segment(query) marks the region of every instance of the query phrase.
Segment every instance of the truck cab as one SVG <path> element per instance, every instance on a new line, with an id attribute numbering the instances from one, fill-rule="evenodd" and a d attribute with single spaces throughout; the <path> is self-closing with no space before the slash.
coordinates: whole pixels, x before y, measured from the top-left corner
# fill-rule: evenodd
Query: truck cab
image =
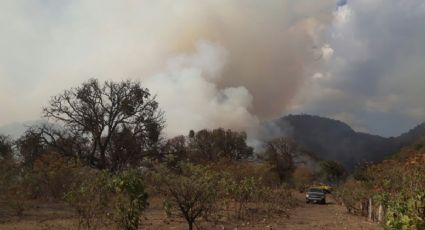
<path id="1" fill-rule="evenodd" d="M 306 192 L 306 203 L 315 203 L 326 204 L 326 193 L 323 189 L 319 188 L 308 188 Z"/>

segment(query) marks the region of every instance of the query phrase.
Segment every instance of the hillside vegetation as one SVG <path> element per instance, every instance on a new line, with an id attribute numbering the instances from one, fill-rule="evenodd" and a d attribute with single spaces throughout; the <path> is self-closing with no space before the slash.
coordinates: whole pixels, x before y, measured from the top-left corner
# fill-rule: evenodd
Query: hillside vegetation
<path id="1" fill-rule="evenodd" d="M 339 188 L 338 195 L 346 206 L 349 212 L 361 215 L 367 215 L 369 209 L 378 210 L 383 216 L 372 216 L 372 218 L 376 218 L 382 222 L 385 229 L 425 229 L 425 141 L 421 141 L 413 145 L 404 149 L 387 160 L 380 163 L 366 165 L 356 170 L 351 179 Z M 372 203 L 373 207 L 367 207 Z"/>
<path id="2" fill-rule="evenodd" d="M 354 131 L 351 127 L 341 121 L 309 115 L 289 115 L 273 122 L 280 130 L 282 135 L 286 135 L 302 146 L 308 151 L 314 153 L 317 158 L 324 160 L 335 160 L 340 162 L 350 171 L 354 169 L 357 164 L 371 161 L 378 162 L 398 152 L 404 147 L 411 145 L 419 140 L 425 133 L 425 123 L 398 137 L 387 138 Z"/>
<path id="3" fill-rule="evenodd" d="M 119 229 L 131 230 L 140 228 L 144 223 L 143 213 L 162 212 L 162 223 L 174 220 L 183 221 L 188 229 L 215 228 L 219 225 L 234 228 L 251 224 L 266 227 L 268 221 L 284 222 L 296 204 L 306 198 L 294 196 L 295 191 L 303 192 L 308 187 L 332 185 L 337 186 L 336 195 L 352 213 L 364 215 L 364 210 L 369 199 L 373 198 L 373 204 L 381 206 L 385 213 L 385 226 L 391 229 L 424 229 L 424 174 L 425 166 L 424 142 L 420 142 L 390 158 L 389 154 L 414 140 L 423 131 L 420 127 L 398 138 L 384 138 L 356 132 L 342 122 L 305 115 L 285 117 L 280 125 L 292 126 L 291 135 L 281 136 L 263 142 L 263 150 L 256 152 L 247 143 L 247 136 L 245 132 L 219 128 L 208 130 L 190 130 L 188 134 L 166 139 L 162 134 L 166 121 L 154 96 L 138 82 L 131 81 L 113 82 L 101 82 L 91 79 L 78 87 L 72 88 L 52 98 L 43 110 L 43 116 L 52 122 L 29 127 L 17 140 L 0 134 L 0 221 L 5 223 L 33 214 L 38 228 Z M 363 161 L 378 160 L 388 157 L 383 163 L 369 163 L 357 168 L 351 176 L 346 168 Z M 54 218 L 66 220 L 66 224 L 54 227 L 45 225 L 45 220 Z M 45 205 L 60 206 L 61 217 L 51 210 Z M 49 214 L 41 217 L 36 216 L 44 211 Z"/>

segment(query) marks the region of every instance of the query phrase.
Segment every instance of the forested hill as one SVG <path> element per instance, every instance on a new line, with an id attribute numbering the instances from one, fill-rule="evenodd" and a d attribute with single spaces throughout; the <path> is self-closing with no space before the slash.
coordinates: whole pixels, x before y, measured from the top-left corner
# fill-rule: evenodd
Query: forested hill
<path id="1" fill-rule="evenodd" d="M 299 144 L 303 146 L 309 151 L 317 155 L 318 158 L 326 160 L 335 160 L 339 161 L 350 170 L 354 168 L 356 164 L 366 161 L 380 161 L 397 152 L 402 148 L 410 145 L 418 141 L 421 137 L 425 135 L 425 123 L 398 137 L 388 138 L 354 131 L 351 127 L 341 121 L 310 115 L 289 115 L 274 121 L 275 125 L 280 128 L 282 132 L 291 137 Z"/>

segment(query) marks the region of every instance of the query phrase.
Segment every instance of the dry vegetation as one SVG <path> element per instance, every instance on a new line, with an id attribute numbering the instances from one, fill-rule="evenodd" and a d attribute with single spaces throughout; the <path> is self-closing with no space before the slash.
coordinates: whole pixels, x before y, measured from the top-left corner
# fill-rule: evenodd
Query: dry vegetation
<path id="1" fill-rule="evenodd" d="M 375 220 L 381 219 L 382 224 L 385 229 L 425 229 L 425 153 L 424 142 L 420 142 L 412 147 L 405 149 L 391 159 L 386 160 L 381 163 L 366 165 L 360 168 L 354 173 L 353 178 L 349 180 L 337 190 L 337 194 L 350 213 L 367 216 L 369 208 L 376 213 L 382 212 L 380 217 L 379 214 L 371 216 Z M 369 206 L 372 201 L 372 207 Z"/>
<path id="2" fill-rule="evenodd" d="M 1 186 L 0 197 L 2 204 L 0 220 L 4 223 L 4 228 L 11 223 L 56 229 L 61 224 L 63 228 L 80 229 L 138 229 L 152 210 L 146 212 L 150 200 L 162 200 L 161 211 L 170 219 L 177 217 L 186 221 L 189 229 L 208 223 L 217 224 L 255 222 L 274 217 L 286 217 L 289 209 L 294 203 L 289 189 L 283 186 L 291 176 L 294 168 L 291 159 L 291 149 L 287 150 L 281 147 L 267 149 L 269 163 L 249 163 L 248 159 L 253 157 L 253 149 L 246 145 L 246 133 L 223 129 L 192 131 L 188 135 L 165 140 L 160 136 L 164 121 L 155 98 L 137 82 L 126 81 L 98 83 L 94 78 L 87 82 L 52 98 L 48 106 L 43 109 L 45 117 L 56 123 L 30 127 L 23 136 L 15 141 L 1 135 L 0 145 L 0 168 Z M 296 145 L 286 140 L 279 140 L 274 143 L 284 146 L 288 143 L 295 149 Z"/>
<path id="3" fill-rule="evenodd" d="M 67 91 L 53 98 L 44 111 L 44 116 L 56 122 L 29 128 L 22 137 L 15 141 L 0 135 L 0 229 L 167 229 L 171 226 L 181 229 L 241 228 L 252 229 L 261 229 L 270 224 L 285 222 L 296 205 L 304 200 L 293 197 L 295 187 L 299 192 L 318 181 L 334 184 L 342 183 L 348 175 L 345 169 L 336 161 L 324 161 L 319 164 L 320 170 L 312 170 L 304 164 L 294 164 L 294 158 L 304 150 L 288 138 L 280 138 L 267 142 L 259 160 L 254 157 L 253 149 L 246 144 L 246 133 L 221 129 L 192 131 L 187 135 L 164 140 L 160 135 L 164 124 L 163 118 L 154 97 L 137 82 L 106 82 L 102 84 L 92 79 L 81 86 Z M 379 200 L 385 205 L 389 226 L 404 226 L 407 217 L 411 226 L 423 227 L 423 165 L 416 163 L 422 160 L 419 155 L 399 161 L 394 160 L 365 168 L 354 180 L 350 180 L 338 190 L 338 194 L 351 212 L 363 214 L 355 208 L 373 193 L 380 192 Z M 399 173 L 392 175 L 395 169 Z"/>

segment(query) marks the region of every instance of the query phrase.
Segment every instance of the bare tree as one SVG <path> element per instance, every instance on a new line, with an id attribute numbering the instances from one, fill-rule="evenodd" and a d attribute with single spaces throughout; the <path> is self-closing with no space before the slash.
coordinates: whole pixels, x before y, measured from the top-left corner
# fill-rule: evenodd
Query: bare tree
<path id="1" fill-rule="evenodd" d="M 187 222 L 189 230 L 192 230 L 197 220 L 212 212 L 220 195 L 220 187 L 222 176 L 205 166 L 195 165 L 188 163 L 184 163 L 180 165 L 181 169 L 178 174 L 164 167 L 158 169 L 155 177 L 157 178 L 159 183 L 158 190 L 166 199 L 171 205 L 173 209 L 180 213 L 184 217 Z"/>
<path id="2" fill-rule="evenodd" d="M 158 104 L 155 99 L 150 93 L 148 89 L 142 87 L 139 82 L 129 81 L 115 82 L 107 81 L 101 84 L 95 79 L 91 79 L 77 87 L 73 88 L 51 98 L 49 105 L 43 109 L 43 115 L 47 118 L 51 119 L 62 124 L 68 137 L 59 139 L 64 140 L 71 138 L 81 138 L 87 140 L 89 149 L 87 155 L 90 163 L 99 169 L 111 168 L 111 161 L 117 158 L 108 150 L 111 150 L 110 146 L 115 136 L 121 133 L 130 134 L 134 137 L 138 137 L 141 151 L 147 151 L 154 146 L 158 142 L 163 125 L 163 114 L 158 108 Z M 52 142 L 54 138 L 51 132 L 48 141 Z M 58 131 L 53 135 L 58 136 Z M 49 130 L 44 130 L 47 134 Z"/>

